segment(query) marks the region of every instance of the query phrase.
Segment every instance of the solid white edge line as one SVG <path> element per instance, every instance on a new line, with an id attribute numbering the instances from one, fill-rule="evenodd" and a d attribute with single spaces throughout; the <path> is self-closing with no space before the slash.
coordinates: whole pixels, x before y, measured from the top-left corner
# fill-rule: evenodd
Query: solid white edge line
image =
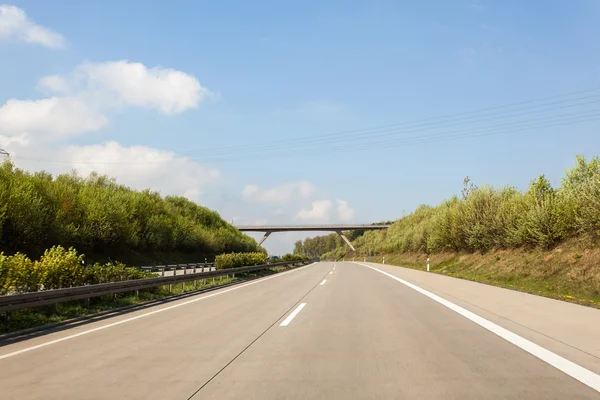
<path id="1" fill-rule="evenodd" d="M 15 356 L 24 353 L 58 343 L 78 337 L 136 320 L 142 318 L 169 310 L 193 303 L 209 298 L 243 288 L 252 285 L 289 274 L 313 265 L 318 263 L 313 263 L 304 267 L 300 267 L 293 270 L 280 273 L 244 284 L 220 291 L 201 297 L 156 310 L 112 323 L 75 334 L 46 342 L 6 354 L 0 356 L 0 360 Z"/>
<path id="2" fill-rule="evenodd" d="M 289 325 L 292 321 L 300 312 L 306 305 L 306 303 L 302 303 L 278 326 L 284 327 Z"/>
<path id="3" fill-rule="evenodd" d="M 320 284 L 321 286 L 325 284 L 327 281 L 327 279 L 324 279 Z"/>
<path id="4" fill-rule="evenodd" d="M 379 269 L 368 265 L 356 262 L 356 264 L 369 268 L 385 275 L 399 282 L 424 295 L 452 310 L 500 337 L 522 349 L 541 360 L 597 391 L 600 392 L 600 375 L 582 367 L 528 340 L 453 303 L 411 283 Z"/>

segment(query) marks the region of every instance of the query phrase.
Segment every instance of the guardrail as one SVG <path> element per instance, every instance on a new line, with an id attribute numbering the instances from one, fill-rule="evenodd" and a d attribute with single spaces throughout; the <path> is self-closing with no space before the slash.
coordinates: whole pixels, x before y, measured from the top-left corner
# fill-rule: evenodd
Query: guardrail
<path id="1" fill-rule="evenodd" d="M 304 261 L 292 261 L 243 267 L 182 274 L 178 275 L 131 280 L 111 283 L 97 284 L 19 294 L 0 296 L 0 312 L 8 312 L 28 308 L 90 298 L 163 286 L 178 283 L 182 283 L 221 276 L 232 275 L 268 269 L 275 267 L 284 267 L 296 265 L 305 265 L 309 263 Z"/>
<path id="2" fill-rule="evenodd" d="M 203 269 L 208 267 L 210 271 L 214 267 L 214 263 L 189 263 L 187 264 L 180 264 L 160 265 L 146 266 L 142 266 L 130 267 L 132 268 L 149 272 L 160 272 L 164 275 L 164 271 L 172 271 L 192 269 L 202 268 Z"/>

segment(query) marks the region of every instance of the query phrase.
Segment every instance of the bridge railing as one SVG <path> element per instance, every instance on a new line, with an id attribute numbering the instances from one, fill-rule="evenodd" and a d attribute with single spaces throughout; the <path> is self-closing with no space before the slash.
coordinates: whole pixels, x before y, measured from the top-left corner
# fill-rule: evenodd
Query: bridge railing
<path id="1" fill-rule="evenodd" d="M 322 225 L 239 225 L 235 226 L 238 230 L 253 229 L 283 230 L 290 229 L 296 229 L 319 230 L 323 229 L 330 230 L 350 230 L 373 229 L 382 229 L 389 228 L 390 225 L 377 224 L 373 225 L 341 224 L 324 224 Z"/>

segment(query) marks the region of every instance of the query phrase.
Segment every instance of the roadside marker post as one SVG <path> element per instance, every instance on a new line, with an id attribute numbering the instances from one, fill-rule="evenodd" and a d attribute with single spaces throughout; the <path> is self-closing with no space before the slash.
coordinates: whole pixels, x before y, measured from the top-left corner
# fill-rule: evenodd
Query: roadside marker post
<path id="1" fill-rule="evenodd" d="M 385 264 L 385 256 L 383 256 L 383 258 L 382 263 Z"/>
<path id="2" fill-rule="evenodd" d="M 430 270 L 430 259 L 428 256 L 427 261 L 427 272 L 431 271 Z"/>

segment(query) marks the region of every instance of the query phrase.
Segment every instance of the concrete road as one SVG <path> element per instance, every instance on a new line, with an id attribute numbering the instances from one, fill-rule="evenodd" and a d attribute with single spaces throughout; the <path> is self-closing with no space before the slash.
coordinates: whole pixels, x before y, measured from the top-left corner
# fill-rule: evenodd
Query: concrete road
<path id="1" fill-rule="evenodd" d="M 488 320 L 489 311 L 452 303 L 443 304 L 464 281 L 450 279 L 441 290 L 430 287 L 422 292 L 417 291 L 434 275 L 397 278 L 405 269 L 354 263 L 319 263 L 236 286 L 56 333 L 0 347 L 0 399 L 375 399 L 600 399 L 600 376 L 589 367 L 594 362 L 586 359 L 586 368 L 580 366 L 577 352 L 560 354 L 556 349 L 538 348 L 523 333 L 528 328 L 520 324 L 522 332 L 501 335 L 493 329 L 511 329 L 512 320 L 502 317 L 505 323 Z M 568 327 L 571 331 L 593 332 L 595 324 L 600 322 L 600 310 L 585 309 L 586 319 Z M 485 285 L 474 284 L 480 289 L 471 289 L 474 298 L 493 291 L 493 303 L 512 302 L 511 294 L 499 294 Z M 553 300 L 541 299 L 539 309 L 554 306 Z M 567 329 L 558 318 L 554 325 Z M 549 344 L 552 337 L 541 332 Z M 594 353 L 584 352 L 588 357 L 595 358 Z"/>

